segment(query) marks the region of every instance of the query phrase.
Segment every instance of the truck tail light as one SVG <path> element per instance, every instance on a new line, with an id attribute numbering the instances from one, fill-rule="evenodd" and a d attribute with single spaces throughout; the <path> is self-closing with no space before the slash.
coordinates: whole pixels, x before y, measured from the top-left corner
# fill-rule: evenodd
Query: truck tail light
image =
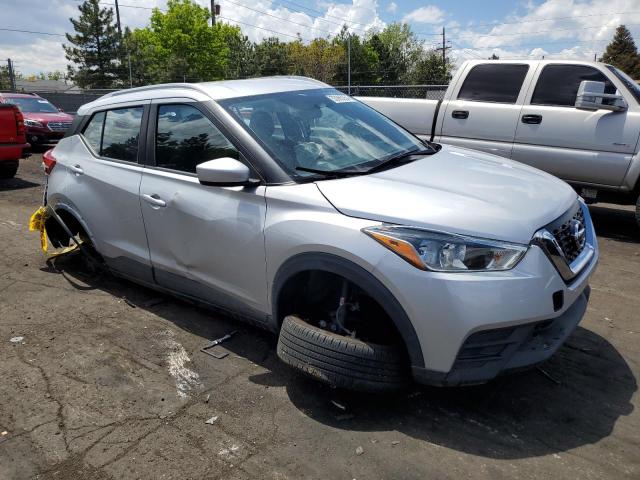
<path id="1" fill-rule="evenodd" d="M 24 136 L 26 132 L 24 122 L 24 117 L 22 113 L 19 109 L 19 108 L 14 106 L 14 115 L 16 123 L 16 130 L 17 136 Z"/>
<path id="2" fill-rule="evenodd" d="M 44 171 L 46 175 L 50 175 L 52 171 L 56 164 L 56 160 L 53 154 L 53 149 L 50 149 L 43 154 L 43 165 Z"/>

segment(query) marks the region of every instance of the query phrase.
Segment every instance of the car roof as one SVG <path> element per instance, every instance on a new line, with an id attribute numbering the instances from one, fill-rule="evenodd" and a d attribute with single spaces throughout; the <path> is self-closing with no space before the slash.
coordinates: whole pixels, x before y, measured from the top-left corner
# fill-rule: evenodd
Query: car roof
<path id="1" fill-rule="evenodd" d="M 332 88 L 324 83 L 310 78 L 295 76 L 275 76 L 269 77 L 196 83 L 178 83 L 162 84 L 117 91 L 107 94 L 92 102 L 84 105 L 78 110 L 78 115 L 86 115 L 92 110 L 111 105 L 136 101 L 164 98 L 175 98 L 186 97 L 201 101 L 243 97 L 264 94 L 324 88 Z"/>
<path id="2" fill-rule="evenodd" d="M 43 98 L 36 94 L 24 93 L 4 92 L 0 92 L 0 96 L 2 97 L 11 98 Z"/>

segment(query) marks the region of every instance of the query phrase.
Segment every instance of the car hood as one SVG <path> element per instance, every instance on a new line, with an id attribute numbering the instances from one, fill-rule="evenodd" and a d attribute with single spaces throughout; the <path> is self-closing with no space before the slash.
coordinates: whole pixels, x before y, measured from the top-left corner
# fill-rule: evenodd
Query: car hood
<path id="1" fill-rule="evenodd" d="M 39 112 L 23 112 L 24 118 L 26 119 L 33 120 L 45 123 L 52 122 L 73 122 L 73 117 L 66 113 L 62 112 L 43 113 Z"/>
<path id="2" fill-rule="evenodd" d="M 322 181 L 316 183 L 323 195 L 343 214 L 376 221 L 420 227 L 434 230 L 527 244 L 537 230 L 560 216 L 575 203 L 577 195 L 568 184 L 540 170 L 500 157 L 458 147 L 444 146 L 440 152 L 401 166 L 369 175 Z"/>

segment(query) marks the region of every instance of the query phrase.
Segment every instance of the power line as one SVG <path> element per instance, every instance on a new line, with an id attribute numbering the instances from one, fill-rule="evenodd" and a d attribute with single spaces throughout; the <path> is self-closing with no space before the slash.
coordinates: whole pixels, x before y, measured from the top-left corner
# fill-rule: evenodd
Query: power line
<path id="1" fill-rule="evenodd" d="M 232 0 L 225 0 L 225 1 L 252 11 L 266 15 L 274 18 L 294 24 L 309 29 L 309 28 L 314 29 L 320 32 L 326 33 L 330 35 L 334 35 L 334 33 L 326 30 L 319 29 L 311 25 L 307 25 L 300 23 L 296 22 L 292 20 L 280 17 L 267 12 L 250 7 L 236 2 Z"/>
<path id="2" fill-rule="evenodd" d="M 6 28 L 0 28 L 0 31 L 5 31 L 21 33 L 38 34 L 42 35 L 55 36 L 65 36 L 65 34 L 63 34 L 48 32 L 35 31 L 27 30 L 16 29 Z"/>
<path id="3" fill-rule="evenodd" d="M 475 27 L 490 26 L 507 25 L 516 24 L 533 23 L 547 21 L 563 20 L 566 19 L 581 18 L 597 16 L 612 16 L 626 14 L 636 14 L 640 13 L 640 11 L 626 11 L 628 12 L 606 13 L 602 13 L 582 15 L 576 15 L 560 17 L 556 17 L 523 21 L 505 22 L 501 22 L 481 24 L 473 25 Z"/>
<path id="4" fill-rule="evenodd" d="M 465 37 L 476 38 L 509 36 L 528 35 L 533 36 L 544 33 L 554 33 L 560 31 L 575 31 L 587 29 L 600 28 L 610 29 L 611 28 L 617 28 L 617 25 L 595 25 L 591 26 L 586 26 L 574 28 L 556 29 L 550 30 L 546 30 L 531 32 L 503 33 L 505 34 L 485 34 L 477 35 L 473 33 L 464 33 L 460 35 L 457 35 L 457 38 L 467 38 Z M 631 26 L 636 26 L 640 24 L 625 24 Z"/>

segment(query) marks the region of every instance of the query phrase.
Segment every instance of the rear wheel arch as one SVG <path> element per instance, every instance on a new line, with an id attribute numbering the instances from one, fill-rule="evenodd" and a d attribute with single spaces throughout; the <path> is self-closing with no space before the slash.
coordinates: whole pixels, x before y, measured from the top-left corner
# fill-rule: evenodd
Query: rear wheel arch
<path id="1" fill-rule="evenodd" d="M 83 219 L 73 208 L 63 203 L 55 205 L 55 207 L 51 206 L 74 235 L 83 234 L 88 238 L 93 245 L 96 245 L 93 235 Z M 56 219 L 50 216 L 47 220 L 45 225 L 49 239 L 55 247 L 66 246 L 70 246 L 70 240 L 62 228 L 58 223 Z"/>
<path id="2" fill-rule="evenodd" d="M 320 271 L 334 274 L 343 277 L 358 286 L 376 300 L 390 318 L 402 339 L 412 366 L 424 367 L 424 359 L 417 334 L 408 316 L 396 298 L 383 283 L 367 270 L 353 262 L 337 255 L 318 252 L 295 255 L 282 264 L 275 275 L 272 290 L 272 309 L 274 321 L 279 329 L 284 317 L 281 307 L 286 288 L 296 275 L 309 271 Z"/>

